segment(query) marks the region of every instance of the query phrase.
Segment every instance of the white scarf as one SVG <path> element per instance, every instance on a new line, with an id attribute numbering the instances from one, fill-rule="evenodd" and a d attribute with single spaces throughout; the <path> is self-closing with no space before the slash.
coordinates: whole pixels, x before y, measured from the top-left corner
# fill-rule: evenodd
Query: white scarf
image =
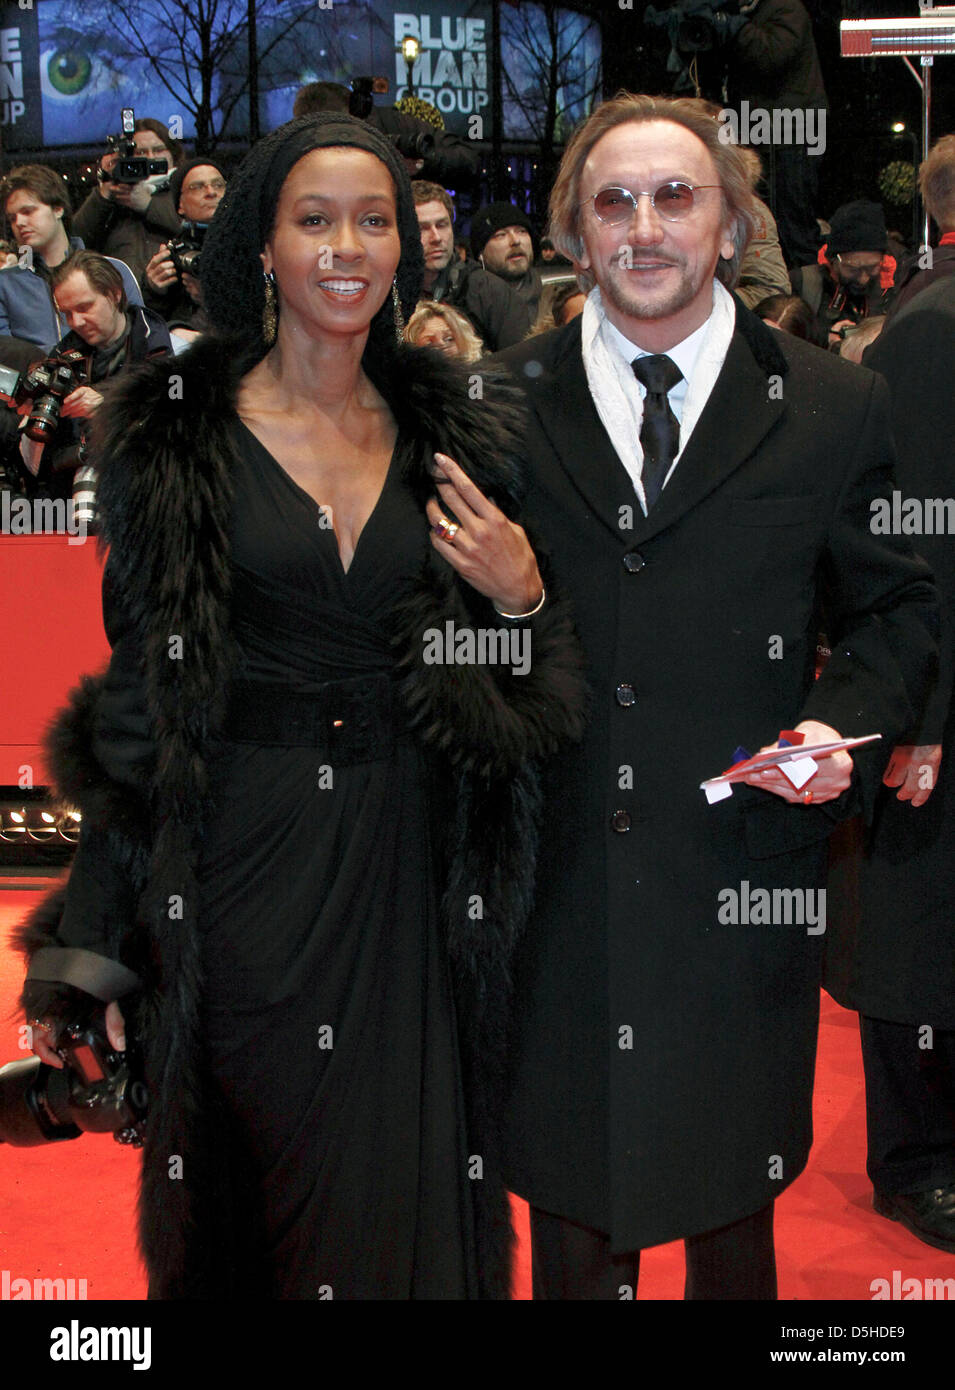
<path id="1" fill-rule="evenodd" d="M 586 299 L 582 317 L 582 355 L 589 388 L 598 414 L 623 465 L 630 477 L 644 513 L 647 509 L 642 480 L 643 452 L 640 440 L 643 412 L 643 399 L 631 366 L 605 329 L 607 321 L 599 288 L 595 286 Z M 724 362 L 735 327 L 735 305 L 730 293 L 714 278 L 713 307 L 686 393 L 680 425 L 679 450 L 665 482 L 669 479 L 707 401 Z"/>

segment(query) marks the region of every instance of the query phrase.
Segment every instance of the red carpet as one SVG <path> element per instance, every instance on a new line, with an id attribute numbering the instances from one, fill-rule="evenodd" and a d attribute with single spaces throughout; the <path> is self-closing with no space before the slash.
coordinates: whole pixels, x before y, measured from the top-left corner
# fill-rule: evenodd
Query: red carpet
<path id="1" fill-rule="evenodd" d="M 889 1279 L 897 1269 L 902 1279 L 955 1278 L 955 1256 L 927 1248 L 901 1227 L 872 1214 L 865 1162 L 863 1085 L 857 1020 L 824 995 L 815 1099 L 816 1142 L 807 1171 L 778 1199 L 776 1223 L 780 1295 L 785 1300 L 869 1300 L 873 1279 Z M 0 1276 L 86 1279 L 89 1299 L 142 1299 L 145 1294 L 145 1278 L 136 1253 L 133 1233 L 138 1156 L 105 1137 L 86 1136 L 72 1143 L 16 1150 L 0 1145 Z M 9 928 L 37 899 L 30 893 L 0 891 L 0 1063 L 30 1054 L 18 1050 L 18 1018 L 11 1014 L 20 984 L 21 962 L 5 947 Z M 683 1262 L 682 1243 L 653 1248 L 643 1255 L 639 1299 L 676 1300 L 682 1298 Z M 514 1297 L 530 1297 L 530 1268 L 525 1206 L 515 1201 L 520 1243 Z"/>

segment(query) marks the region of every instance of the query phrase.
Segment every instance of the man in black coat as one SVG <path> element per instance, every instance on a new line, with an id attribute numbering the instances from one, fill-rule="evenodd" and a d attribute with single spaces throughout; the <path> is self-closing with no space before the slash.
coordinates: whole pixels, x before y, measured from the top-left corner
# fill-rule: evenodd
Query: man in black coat
<path id="1" fill-rule="evenodd" d="M 955 528 L 950 441 L 955 435 L 955 404 L 950 386 L 955 375 L 955 280 L 949 274 L 924 288 L 891 320 L 864 360 L 887 379 L 892 396 L 892 426 L 898 447 L 898 499 L 873 515 L 873 527 L 902 530 L 933 568 L 942 597 L 940 677 L 920 724 L 907 731 L 894 751 L 860 863 L 857 836 L 840 837 L 834 856 L 830 892 L 833 932 L 827 947 L 825 986 L 839 1002 L 860 1012 L 868 1133 L 867 1169 L 875 1190 L 875 1211 L 899 1221 L 930 1246 L 955 1252 L 955 878 L 952 855 L 955 826 L 955 785 L 950 764 L 955 728 L 952 694 L 955 659 Z"/>
<path id="2" fill-rule="evenodd" d="M 828 832 L 857 806 L 870 815 L 889 748 L 914 721 L 936 667 L 936 597 L 928 568 L 900 537 L 872 535 L 869 503 L 894 487 L 885 390 L 878 378 L 764 326 L 729 295 L 754 217 L 748 164 L 694 103 L 627 95 L 601 106 L 569 143 L 552 195 L 550 236 L 594 288 L 579 319 L 501 354 L 529 401 L 529 510 L 550 549 L 555 578 L 574 602 L 594 700 L 585 744 L 548 764 L 536 907 L 516 955 L 505 1178 L 530 1204 L 536 1298 L 634 1297 L 641 1247 L 686 1237 L 689 1298 L 775 1298 L 772 1201 L 805 1167 L 811 1142 L 811 1102 L 825 905 L 822 897 Z M 731 764 L 738 745 L 771 746 L 788 729 L 807 743 L 881 733 L 883 744 L 822 759 L 806 784 L 779 771 L 751 773 L 733 793 L 709 805 L 699 785 Z M 833 617 L 833 658 L 813 682 L 818 612 L 825 591 Z"/>
<path id="3" fill-rule="evenodd" d="M 321 81 L 307 84 L 297 92 L 293 106 L 293 117 L 328 112 L 348 113 L 365 120 L 395 144 L 411 177 L 437 181 L 455 188 L 475 182 L 481 174 L 481 153 L 465 140 L 409 113 L 388 105 L 375 105 L 370 91 L 364 91 L 356 82 L 352 91 L 338 83 Z M 422 156 L 414 152 L 421 137 L 425 137 L 428 152 Z"/>
<path id="4" fill-rule="evenodd" d="M 949 134 L 939 140 L 919 169 L 919 187 L 926 209 L 939 228 L 940 238 L 936 248 L 920 246 L 897 270 L 886 319 L 891 320 L 914 296 L 940 278 L 955 274 L 955 135 Z"/>

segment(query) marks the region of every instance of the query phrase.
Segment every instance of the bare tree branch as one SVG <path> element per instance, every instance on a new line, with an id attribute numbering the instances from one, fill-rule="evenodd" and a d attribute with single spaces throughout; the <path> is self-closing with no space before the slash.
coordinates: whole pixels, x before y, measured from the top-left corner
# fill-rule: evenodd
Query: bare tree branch
<path id="1" fill-rule="evenodd" d="M 139 0 L 98 0 L 95 7 L 87 1 L 77 7 L 77 21 L 92 40 L 116 55 L 117 63 L 142 64 L 168 92 L 195 124 L 198 147 L 212 149 L 227 131 L 234 113 L 249 89 L 248 63 L 244 60 L 243 45 L 247 27 L 247 0 L 152 0 L 148 5 Z M 276 24 L 258 55 L 261 63 L 298 29 L 311 28 L 315 21 L 312 5 L 259 2 L 257 9 Z M 90 10 L 95 13 L 95 23 L 90 25 Z"/>

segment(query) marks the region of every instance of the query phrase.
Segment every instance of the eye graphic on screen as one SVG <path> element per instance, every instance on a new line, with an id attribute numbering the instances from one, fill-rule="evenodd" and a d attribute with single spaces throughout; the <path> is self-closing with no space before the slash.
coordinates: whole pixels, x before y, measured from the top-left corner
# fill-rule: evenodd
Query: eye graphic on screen
<path id="1" fill-rule="evenodd" d="M 78 43 L 74 45 L 49 45 L 41 50 L 39 63 L 41 91 L 44 98 L 57 103 L 67 103 L 80 98 L 86 99 L 100 96 L 108 92 L 117 93 L 127 80 L 125 74 L 100 55 Z"/>
<path id="2" fill-rule="evenodd" d="M 92 72 L 92 64 L 90 59 L 82 50 L 72 49 L 59 49 L 52 54 L 45 64 L 46 75 L 52 88 L 61 95 L 72 96 L 79 94 L 88 85 Z"/>

